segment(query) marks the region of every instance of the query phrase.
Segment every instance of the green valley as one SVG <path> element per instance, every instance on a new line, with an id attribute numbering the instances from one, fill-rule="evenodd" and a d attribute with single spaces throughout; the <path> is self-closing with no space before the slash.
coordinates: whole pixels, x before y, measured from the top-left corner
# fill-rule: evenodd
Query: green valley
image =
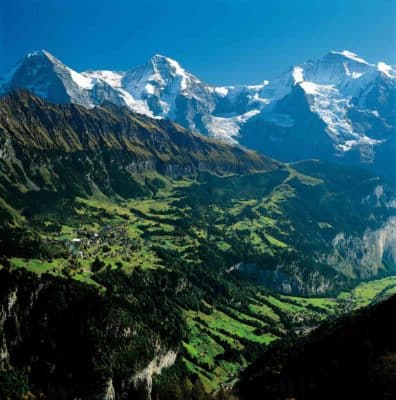
<path id="1" fill-rule="evenodd" d="M 105 271 L 122 271 L 130 275 L 135 270 L 176 270 L 190 280 L 192 274 L 198 278 L 206 271 L 201 269 L 215 253 L 217 264 L 212 264 L 211 270 L 217 271 L 214 277 L 217 286 L 226 284 L 225 292 L 219 295 L 203 283 L 196 282 L 187 301 L 190 307 L 179 306 L 186 325 L 186 336 L 181 342 L 184 364 L 188 373 L 198 377 L 209 392 L 232 387 L 242 369 L 263 352 L 267 344 L 291 334 L 304 335 L 326 319 L 381 300 L 396 292 L 396 277 L 387 277 L 366 282 L 336 296 L 308 297 L 273 293 L 250 281 L 236 281 L 232 271 L 226 268 L 234 262 L 230 255 L 235 247 L 244 249 L 246 256 L 254 257 L 273 256 L 290 247 L 290 221 L 284 220 L 282 207 L 289 197 L 294 198 L 295 193 L 290 186 L 285 192 L 285 185 L 298 175 L 299 181 L 311 186 L 317 186 L 322 182 L 300 174 L 291 168 L 279 173 L 274 185 L 265 175 L 258 174 L 253 177 L 262 185 L 262 198 L 257 198 L 258 187 L 248 186 L 243 198 L 224 200 L 235 186 L 234 179 L 241 185 L 241 178 L 222 178 L 223 184 L 208 188 L 206 181 L 161 179 L 161 184 L 150 196 L 133 199 L 112 198 L 98 194 L 89 198 L 81 197 L 64 201 L 61 208 L 53 207 L 50 213 L 35 212 L 29 220 L 48 247 L 63 247 L 62 254 L 30 259 L 26 258 L 10 257 L 6 264 L 12 269 L 24 268 L 38 275 L 46 273 L 65 279 L 73 279 L 95 287 L 103 293 L 107 288 L 101 284 Z M 211 203 L 203 207 L 199 202 Z M 236 298 L 230 300 L 230 294 L 235 294 Z M 245 292 L 236 294 L 239 289 Z"/>
<path id="2" fill-rule="evenodd" d="M 0 100 L 0 189 L 0 306 L 2 311 L 0 339 L 1 356 L 0 395 L 22 398 L 31 389 L 32 398 L 99 398 L 115 392 L 119 398 L 193 399 L 204 400 L 214 396 L 229 396 L 242 370 L 265 353 L 272 344 L 304 336 L 327 320 L 380 301 L 396 292 L 395 215 L 394 188 L 378 177 L 359 169 L 336 166 L 314 159 L 286 165 L 249 150 L 192 133 L 168 121 L 154 120 L 108 104 L 90 109 L 74 105 L 54 105 L 25 92 L 17 92 Z"/>

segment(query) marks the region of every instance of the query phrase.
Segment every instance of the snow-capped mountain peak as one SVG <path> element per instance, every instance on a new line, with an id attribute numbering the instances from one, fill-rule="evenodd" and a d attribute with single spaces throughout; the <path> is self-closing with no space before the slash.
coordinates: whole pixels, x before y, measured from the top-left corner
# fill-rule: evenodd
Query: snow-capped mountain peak
<path id="1" fill-rule="evenodd" d="M 321 84 L 331 84 L 329 85 L 339 84 L 346 80 L 358 78 L 372 69 L 373 65 L 368 63 L 357 55 L 349 51 L 345 50 L 340 52 L 334 50 L 323 57 L 316 60 L 310 60 L 303 64 L 305 80 Z"/>
<path id="2" fill-rule="evenodd" d="M 396 69 L 389 65 L 383 62 L 378 62 L 376 67 L 379 72 L 383 74 L 389 78 L 396 78 Z"/>
<path id="3" fill-rule="evenodd" d="M 199 79 L 189 73 L 176 61 L 168 57 L 156 53 L 145 65 L 126 72 L 124 78 L 124 87 L 133 95 L 140 97 L 148 96 L 158 94 L 158 90 L 165 89 L 170 94 L 185 91 L 192 85 L 200 83 Z"/>
<path id="4" fill-rule="evenodd" d="M 304 74 L 304 69 L 300 66 L 295 66 L 292 71 L 292 75 L 294 82 L 295 85 L 304 81 L 304 77 L 303 72 Z"/>
<path id="5" fill-rule="evenodd" d="M 173 118 L 177 107 L 176 102 L 183 102 L 182 98 L 187 99 L 194 99 L 198 102 L 203 103 L 211 103 L 211 99 L 207 98 L 210 92 L 209 85 L 204 84 L 196 77 L 187 71 L 176 61 L 168 57 L 159 54 L 155 54 L 144 65 L 130 70 L 123 73 L 120 86 L 126 92 L 136 100 L 145 103 L 153 116 Z M 192 124 L 190 128 L 198 129 Z"/>
<path id="6" fill-rule="evenodd" d="M 325 125 L 327 132 L 332 140 L 337 151 L 346 152 L 362 144 L 376 145 L 380 142 L 375 138 L 370 138 L 359 128 L 355 127 L 349 116 L 354 102 L 358 99 L 358 103 L 362 108 L 366 103 L 365 98 L 377 76 L 379 71 L 388 77 L 392 76 L 392 67 L 382 63 L 375 65 L 369 63 L 351 51 L 346 50 L 342 51 L 333 51 L 316 60 L 310 60 L 301 65 L 292 68 L 289 73 L 290 79 L 287 79 L 288 74 L 279 81 L 286 97 L 291 91 L 293 86 L 298 85 L 303 89 L 308 101 L 310 110 L 316 114 Z"/>
<path id="7" fill-rule="evenodd" d="M 331 51 L 331 54 L 333 54 L 341 56 L 350 60 L 352 60 L 356 62 L 369 65 L 369 63 L 362 58 L 360 57 L 356 54 L 348 50 L 345 50 L 341 51 Z"/>
<path id="8" fill-rule="evenodd" d="M 67 103 L 71 101 L 88 107 L 92 106 L 85 92 L 92 89 L 95 83 L 91 78 L 86 77 L 65 65 L 58 59 L 46 50 L 41 50 L 28 53 L 4 78 L 0 92 L 4 93 L 15 89 L 22 88 L 28 89 L 37 95 L 48 99 L 57 103 Z"/>
<path id="9" fill-rule="evenodd" d="M 61 63 L 57 58 L 47 51 L 43 49 L 42 50 L 32 51 L 34 52 L 29 52 L 25 57 L 29 59 L 39 57 L 44 57 L 54 63 Z"/>
<path id="10" fill-rule="evenodd" d="M 78 85 L 81 89 L 91 89 L 93 86 L 93 82 L 91 78 L 86 77 L 72 69 L 68 67 L 46 50 L 39 50 L 27 54 L 26 59 L 29 63 L 34 63 L 35 69 L 33 69 L 33 72 L 39 73 L 42 66 L 41 63 L 48 63 L 53 65 L 54 71 L 56 74 L 60 74 L 64 73 L 70 76 L 74 83 Z"/>
<path id="11" fill-rule="evenodd" d="M 47 51 L 42 50 L 29 53 L 0 81 L 0 95 L 18 88 L 24 88 L 55 103 L 74 103 L 89 107 L 93 107 L 107 101 L 155 118 L 168 118 L 192 130 L 259 149 L 272 156 L 286 160 L 295 160 L 300 157 L 302 148 L 304 157 L 318 157 L 317 146 L 321 146 L 322 155 L 336 154 L 340 158 L 356 152 L 368 162 L 373 162 L 376 148 L 385 143 L 396 128 L 396 113 L 394 100 L 396 96 L 396 69 L 382 61 L 373 65 L 349 50 L 332 51 L 322 57 L 292 67 L 276 78 L 258 85 L 213 86 L 205 83 L 189 72 L 175 60 L 160 54 L 155 54 L 144 65 L 125 71 L 91 70 L 80 73 L 67 66 Z"/>
<path id="12" fill-rule="evenodd" d="M 173 70 L 174 73 L 178 75 L 183 75 L 187 74 L 187 73 L 184 68 L 182 68 L 178 61 L 175 60 L 169 57 L 160 54 L 156 54 L 150 58 L 149 62 L 151 62 L 156 68 L 161 69 L 165 67 L 165 68 Z"/>

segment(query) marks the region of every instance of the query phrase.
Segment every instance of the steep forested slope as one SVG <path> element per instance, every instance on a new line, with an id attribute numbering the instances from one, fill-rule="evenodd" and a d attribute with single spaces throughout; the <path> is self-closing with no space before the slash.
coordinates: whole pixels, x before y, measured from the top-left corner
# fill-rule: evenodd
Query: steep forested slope
<path id="1" fill-rule="evenodd" d="M 396 295 L 388 300 L 374 307 L 323 325 L 316 331 L 302 340 L 277 343 L 259 360 L 245 370 L 239 387 L 242 399 L 276 399 L 293 398 L 297 400 L 311 399 L 392 399 L 396 393 L 396 326 L 394 316 L 396 304 Z"/>
<path id="2" fill-rule="evenodd" d="M 154 359 L 171 358 L 172 364 L 181 339 L 185 336 L 185 325 L 178 310 L 174 288 L 179 278 L 175 275 L 159 272 L 150 274 L 136 270 L 132 276 L 127 276 L 120 271 L 103 273 L 100 278 L 104 292 L 98 291 L 94 286 L 46 275 L 41 277 L 21 270 L 12 273 L 3 268 L 0 272 L 0 307 L 2 315 L 0 329 L 1 347 L 0 396 L 12 395 L 16 398 L 30 388 L 37 395 L 42 392 L 49 399 L 82 397 L 88 399 L 103 393 L 112 393 L 115 387 L 119 398 L 135 392 L 134 375 Z M 150 376 L 144 376 L 144 383 Z"/>

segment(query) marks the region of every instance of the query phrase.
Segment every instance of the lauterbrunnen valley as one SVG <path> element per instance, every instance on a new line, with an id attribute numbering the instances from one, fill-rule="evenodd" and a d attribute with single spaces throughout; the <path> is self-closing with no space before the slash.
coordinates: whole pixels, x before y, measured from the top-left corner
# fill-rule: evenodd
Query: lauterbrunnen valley
<path id="1" fill-rule="evenodd" d="M 393 1 L 321 0 L 284 1 L 234 0 L 174 0 L 106 1 L 16 0 L 0 6 L 0 400 L 371 400 L 396 398 L 396 72 L 396 5 Z"/>

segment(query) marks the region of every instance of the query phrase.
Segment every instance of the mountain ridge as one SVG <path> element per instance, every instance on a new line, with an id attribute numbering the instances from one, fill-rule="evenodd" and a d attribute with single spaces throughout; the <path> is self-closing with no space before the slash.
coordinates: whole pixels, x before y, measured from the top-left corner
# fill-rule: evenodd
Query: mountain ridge
<path id="1" fill-rule="evenodd" d="M 116 107 L 110 103 L 91 109 L 72 104 L 58 105 L 50 103 L 26 91 L 18 91 L 0 99 L 0 129 L 2 134 L 0 146 L 1 174 L 1 186 L 5 194 L 13 188 L 19 192 L 18 185 L 22 183 L 26 188 L 33 189 L 38 187 L 61 188 L 71 177 L 65 175 L 64 167 L 71 163 L 79 163 L 91 172 L 89 176 L 76 178 L 78 183 L 92 188 L 99 187 L 106 191 L 106 181 L 112 180 L 119 183 L 120 191 L 136 189 L 135 175 L 146 172 L 156 172 L 171 176 L 195 175 L 208 170 L 222 174 L 250 172 L 274 168 L 278 168 L 280 164 L 253 151 L 221 142 L 190 132 L 167 120 L 157 120 L 136 114 L 125 108 Z M 121 164 L 114 169 L 113 160 L 118 160 Z M 12 183 L 12 179 L 19 183 L 15 187 Z M 101 176 L 107 177 L 104 182 Z"/>
<path id="2" fill-rule="evenodd" d="M 125 106 L 135 112 L 159 119 L 169 119 L 193 131 L 250 147 L 286 162 L 302 160 L 308 154 L 315 158 L 329 159 L 338 162 L 363 165 L 382 175 L 396 178 L 396 168 L 390 167 L 396 148 L 396 70 L 383 62 L 371 64 L 350 51 L 333 51 L 316 60 L 310 60 L 290 68 L 271 81 L 256 85 L 218 86 L 205 83 L 186 70 L 176 60 L 156 54 L 143 65 L 126 71 L 92 70 L 79 73 L 70 68 L 46 51 L 30 52 L 1 82 L 0 91 L 2 95 L 19 88 L 24 88 L 55 103 L 75 103 L 90 108 L 109 102 L 119 106 Z M 318 149 L 314 142 L 321 142 Z"/>

